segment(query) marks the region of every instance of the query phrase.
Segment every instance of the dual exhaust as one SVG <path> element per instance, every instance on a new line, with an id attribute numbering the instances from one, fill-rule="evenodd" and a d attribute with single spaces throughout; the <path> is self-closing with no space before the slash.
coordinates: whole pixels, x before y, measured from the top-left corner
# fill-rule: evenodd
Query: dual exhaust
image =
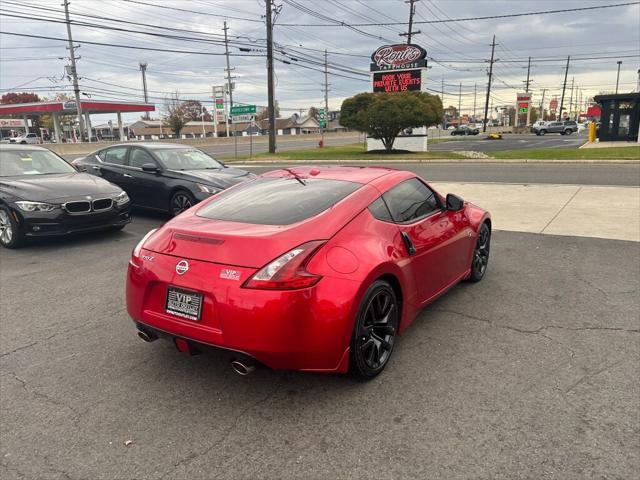
<path id="1" fill-rule="evenodd" d="M 241 376 L 248 376 L 252 374 L 255 370 L 255 365 L 253 361 L 248 357 L 241 359 L 233 359 L 231 362 L 231 367 L 234 372 Z M 158 339 L 158 336 L 153 332 L 146 330 L 138 329 L 137 334 L 139 338 L 148 343 L 150 343 Z"/>

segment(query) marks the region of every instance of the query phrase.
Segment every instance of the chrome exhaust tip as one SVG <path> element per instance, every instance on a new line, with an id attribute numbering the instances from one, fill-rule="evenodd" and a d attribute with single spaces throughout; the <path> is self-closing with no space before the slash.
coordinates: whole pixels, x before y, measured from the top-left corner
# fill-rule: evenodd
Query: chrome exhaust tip
<path id="1" fill-rule="evenodd" d="M 137 334 L 138 334 L 139 338 L 148 343 L 155 341 L 158 337 L 154 334 L 153 333 L 142 330 L 138 330 Z"/>
<path id="2" fill-rule="evenodd" d="M 251 374 L 255 370 L 255 366 L 250 364 L 244 363 L 238 360 L 231 361 L 231 366 L 234 372 L 242 376 L 247 376 Z"/>

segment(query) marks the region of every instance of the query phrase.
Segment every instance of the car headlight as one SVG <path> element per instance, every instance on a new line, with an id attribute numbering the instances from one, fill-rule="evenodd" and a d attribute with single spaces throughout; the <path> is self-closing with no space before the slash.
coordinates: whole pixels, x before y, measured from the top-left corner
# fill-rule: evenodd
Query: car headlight
<path id="1" fill-rule="evenodd" d="M 222 189 L 206 185 L 200 184 L 196 184 L 199 190 L 204 193 L 213 194 L 220 192 Z"/>
<path id="2" fill-rule="evenodd" d="M 40 202 L 26 201 L 18 201 L 14 203 L 22 210 L 26 212 L 48 212 L 52 211 L 58 207 L 52 204 Z"/>
<path id="3" fill-rule="evenodd" d="M 114 198 L 113 200 L 118 206 L 122 206 L 126 204 L 130 201 L 128 194 L 124 191 L 123 191 Z"/>

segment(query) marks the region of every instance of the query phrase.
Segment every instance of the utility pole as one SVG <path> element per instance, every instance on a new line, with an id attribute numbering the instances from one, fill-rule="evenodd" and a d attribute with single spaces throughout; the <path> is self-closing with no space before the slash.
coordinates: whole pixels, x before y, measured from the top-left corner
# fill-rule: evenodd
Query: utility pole
<path id="1" fill-rule="evenodd" d="M 620 73 L 620 69 L 622 62 L 623 61 L 617 61 L 618 69 L 617 67 L 617 71 L 616 88 L 615 93 L 618 94 L 619 79 Z"/>
<path id="2" fill-rule="evenodd" d="M 530 71 L 531 61 L 531 57 L 528 57 L 527 77 L 525 84 L 526 84 L 525 88 L 525 92 L 529 93 L 530 77 Z"/>
<path id="3" fill-rule="evenodd" d="M 401 36 L 407 36 L 407 44 L 411 44 L 411 39 L 413 34 L 418 34 L 422 32 L 418 31 L 413 32 L 413 19 L 415 12 L 415 2 L 420 0 L 405 0 L 405 4 L 406 3 L 410 5 L 409 19 L 408 32 L 398 34 Z"/>
<path id="4" fill-rule="evenodd" d="M 446 116 L 444 112 L 446 107 L 445 108 L 444 95 L 444 77 L 442 77 L 441 96 L 441 97 L 443 108 L 442 131 L 446 128 Z"/>
<path id="5" fill-rule="evenodd" d="M 569 111 L 568 119 L 571 120 L 571 116 L 573 101 L 574 81 L 574 77 L 572 77 L 571 91 L 570 95 L 569 108 L 568 113 Z"/>
<path id="6" fill-rule="evenodd" d="M 570 59 L 570 56 L 568 56 L 567 61 L 564 80 L 560 106 L 559 114 L 559 118 L 557 120 L 561 121 L 562 117 L 563 106 L 567 80 L 568 71 Z"/>
<path id="7" fill-rule="evenodd" d="M 75 49 L 73 42 L 70 23 L 69 6 L 69 0 L 64 0 L 64 4 L 68 39 L 68 48 L 70 52 L 71 72 L 72 77 L 76 103 L 77 115 L 80 132 L 80 142 L 84 134 L 84 126 L 81 103 L 76 64 Z M 90 132 L 89 134 L 89 140 L 90 138 Z"/>
<path id="8" fill-rule="evenodd" d="M 459 86 L 459 93 L 458 112 L 458 126 L 460 126 L 462 122 L 461 107 L 461 98 L 462 84 L 460 81 Z"/>
<path id="9" fill-rule="evenodd" d="M 474 122 L 477 122 L 476 102 L 477 90 L 477 83 L 478 82 L 474 83 L 474 104 L 473 108 L 474 116 Z"/>
<path id="10" fill-rule="evenodd" d="M 224 35 L 225 47 L 226 65 L 227 81 L 229 96 L 229 112 L 233 104 L 233 97 L 232 93 L 233 89 L 232 79 L 236 77 L 231 77 L 231 71 L 236 69 L 230 67 L 230 61 L 229 46 L 227 34 L 228 29 L 226 20 L 224 22 Z"/>
<path id="11" fill-rule="evenodd" d="M 139 65 L 142 74 L 143 90 L 143 94 L 144 102 L 148 104 L 148 95 L 146 77 L 146 71 L 148 64 L 146 63 L 140 62 Z M 145 112 L 145 119 L 149 120 L 149 112 Z"/>
<path id="12" fill-rule="evenodd" d="M 267 37 L 267 65 L 268 107 L 269 129 L 269 153 L 276 153 L 276 141 L 275 108 L 273 72 L 273 43 L 272 4 L 273 0 L 266 0 L 266 15 Z"/>
<path id="13" fill-rule="evenodd" d="M 543 89 L 542 94 L 541 103 L 540 101 L 539 119 L 543 121 L 544 121 L 544 101 L 546 89 Z"/>
<path id="14" fill-rule="evenodd" d="M 487 91 L 485 103 L 483 132 L 486 132 L 488 118 L 487 117 L 488 113 L 490 93 L 492 77 L 492 69 L 494 61 L 494 53 L 496 44 L 495 41 L 495 35 L 493 35 L 491 55 L 488 84 L 487 87 Z"/>
<path id="15" fill-rule="evenodd" d="M 325 127 L 321 127 L 322 139 L 322 143 L 324 147 L 324 134 L 328 120 L 329 111 L 328 106 L 328 95 L 329 91 L 328 74 L 328 60 L 327 51 L 325 48 L 324 55 L 324 85 L 323 83 L 324 89 L 324 117 Z"/>

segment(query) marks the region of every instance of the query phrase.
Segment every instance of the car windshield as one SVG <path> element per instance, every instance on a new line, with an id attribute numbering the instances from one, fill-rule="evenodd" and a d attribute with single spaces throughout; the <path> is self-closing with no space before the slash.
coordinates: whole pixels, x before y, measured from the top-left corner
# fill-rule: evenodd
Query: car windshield
<path id="1" fill-rule="evenodd" d="M 319 214 L 332 206 L 362 186 L 358 183 L 345 181 L 321 179 L 266 178 L 253 181 L 224 192 L 197 212 L 198 217 L 244 223 L 268 225 L 287 225 L 296 223 Z"/>
<path id="2" fill-rule="evenodd" d="M 165 168 L 172 170 L 189 170 L 212 169 L 222 169 L 223 165 L 204 152 L 194 148 L 163 148 L 152 150 Z"/>
<path id="3" fill-rule="evenodd" d="M 51 152 L 44 150 L 28 150 L 0 149 L 0 177 L 57 174 L 73 173 L 76 170 L 63 160 Z"/>

